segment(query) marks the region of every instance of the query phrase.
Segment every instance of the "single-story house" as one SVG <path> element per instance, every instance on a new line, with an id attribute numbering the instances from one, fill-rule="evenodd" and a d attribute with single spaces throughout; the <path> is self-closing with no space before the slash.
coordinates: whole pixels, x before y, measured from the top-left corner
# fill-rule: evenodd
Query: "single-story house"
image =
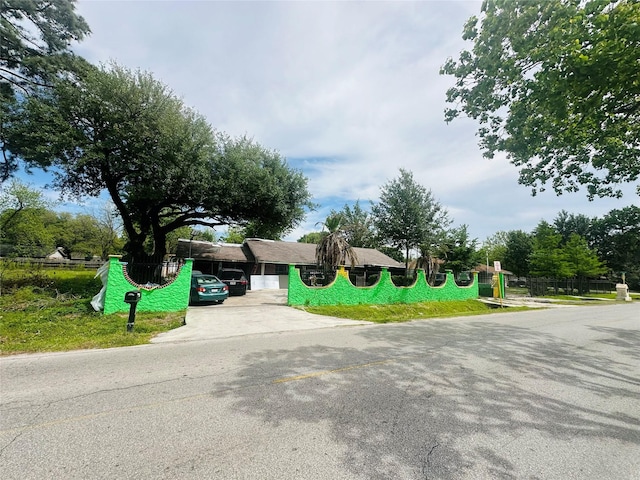
<path id="1" fill-rule="evenodd" d="M 286 289 L 288 284 L 288 265 L 293 264 L 300 269 L 303 279 L 312 276 L 320 277 L 322 273 L 317 271 L 316 256 L 316 244 L 248 238 L 241 244 L 216 243 L 183 239 L 179 239 L 176 254 L 177 258 L 194 258 L 194 269 L 204 273 L 215 274 L 223 268 L 237 268 L 243 270 L 248 279 L 252 290 L 269 288 Z M 382 268 L 387 268 L 393 274 L 404 274 L 404 264 L 400 263 L 375 249 L 354 247 L 358 265 L 346 265 L 357 285 L 365 285 L 367 276 L 378 273 Z"/>
<path id="2" fill-rule="evenodd" d="M 478 273 L 478 279 L 479 283 L 491 283 L 493 276 L 496 272 L 494 266 L 483 264 L 478 264 L 473 270 Z M 515 276 L 512 272 L 507 270 L 501 269 L 500 271 L 505 277 L 505 281 L 508 282 L 512 280 Z"/>
<path id="3" fill-rule="evenodd" d="M 67 260 L 71 258 L 66 254 L 64 247 L 57 247 L 54 252 L 53 252 L 45 257 L 48 259 L 55 260 Z"/>

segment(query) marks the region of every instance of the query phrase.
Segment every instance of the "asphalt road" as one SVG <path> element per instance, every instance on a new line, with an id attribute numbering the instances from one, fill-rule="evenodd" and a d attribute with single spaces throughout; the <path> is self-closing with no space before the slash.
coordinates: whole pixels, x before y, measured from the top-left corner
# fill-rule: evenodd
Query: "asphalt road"
<path id="1" fill-rule="evenodd" d="M 0 474 L 3 479 L 402 479 L 640 479 L 640 303 L 516 312 L 489 316 L 422 321 L 393 325 L 360 325 L 189 342 L 164 343 L 130 348 L 0 358 Z"/>

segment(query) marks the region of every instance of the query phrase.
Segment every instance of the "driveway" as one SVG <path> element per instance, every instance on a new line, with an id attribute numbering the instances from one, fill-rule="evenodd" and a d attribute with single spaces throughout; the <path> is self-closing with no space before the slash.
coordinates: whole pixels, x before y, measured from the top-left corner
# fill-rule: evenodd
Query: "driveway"
<path id="1" fill-rule="evenodd" d="M 159 335 L 152 339 L 152 343 L 180 342 L 266 333 L 324 328 L 340 326 L 349 326 L 370 324 L 370 322 L 357 321 L 311 314 L 286 305 L 287 297 L 287 290 L 260 290 L 249 291 L 243 296 L 231 296 L 221 305 L 201 305 L 188 307 L 186 317 L 186 325 Z"/>
<path id="2" fill-rule="evenodd" d="M 186 315 L 186 325 L 159 335 L 150 341 L 153 343 L 178 342 L 223 338 L 254 334 L 316 329 L 340 326 L 350 326 L 371 324 L 371 322 L 351 320 L 312 314 L 287 306 L 287 290 L 264 289 L 256 291 L 249 291 L 243 296 L 231 296 L 221 305 L 205 305 L 189 306 Z M 512 298 L 503 300 L 504 306 L 552 307 L 565 307 L 568 305 L 559 305 L 552 302 L 526 298 Z M 490 303 L 498 304 L 496 300 L 484 300 Z"/>

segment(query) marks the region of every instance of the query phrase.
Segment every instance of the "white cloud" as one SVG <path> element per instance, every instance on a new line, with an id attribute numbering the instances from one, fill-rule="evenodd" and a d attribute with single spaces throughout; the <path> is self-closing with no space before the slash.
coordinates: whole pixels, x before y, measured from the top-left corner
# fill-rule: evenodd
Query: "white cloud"
<path id="1" fill-rule="evenodd" d="M 561 209 L 596 216 L 638 200 L 631 187 L 625 199 L 587 202 L 584 192 L 556 197 L 551 191 L 532 198 L 528 189 L 517 184 L 517 170 L 503 158 L 484 160 L 477 146 L 476 123 L 462 118 L 449 125 L 444 123 L 445 93 L 454 79 L 439 75 L 439 69 L 448 56 L 455 56 L 466 46 L 460 37 L 465 20 L 480 11 L 481 1 L 359 2 L 335 2 L 79 1 L 78 10 L 90 24 L 93 34 L 78 46 L 77 51 L 95 64 L 113 59 L 127 67 L 148 70 L 208 118 L 213 126 L 234 135 L 247 134 L 265 146 L 278 150 L 308 176 L 311 192 L 323 208 L 309 215 L 306 223 L 287 238 L 295 239 L 312 229 L 333 208 L 341 208 L 346 202 L 376 200 L 382 185 L 397 175 L 400 167 L 413 171 L 415 179 L 434 192 L 435 197 L 448 208 L 456 224 L 468 223 L 471 234 L 482 239 L 498 230 L 532 229 L 542 217 L 550 221 Z"/>

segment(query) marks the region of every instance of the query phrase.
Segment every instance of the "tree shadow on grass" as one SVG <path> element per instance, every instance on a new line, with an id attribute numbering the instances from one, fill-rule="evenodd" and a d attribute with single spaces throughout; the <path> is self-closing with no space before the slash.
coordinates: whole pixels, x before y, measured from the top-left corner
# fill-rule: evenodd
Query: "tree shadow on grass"
<path id="1" fill-rule="evenodd" d="M 255 376 L 258 365 L 274 382 L 259 392 L 251 388 L 231 388 L 222 395 L 234 395 L 236 409 L 248 415 L 260 417 L 267 424 L 277 427 L 290 419 L 312 427 L 318 422 L 330 425 L 332 441 L 345 446 L 342 465 L 355 476 L 371 479 L 408 478 L 437 478 L 454 479 L 477 475 L 481 478 L 522 478 L 522 453 L 510 443 L 523 442 L 527 449 L 534 451 L 535 439 L 550 443 L 614 441 L 618 444 L 640 445 L 640 419 L 618 411 L 618 404 L 637 400 L 640 386 L 636 352 L 629 331 L 601 328 L 596 329 L 602 336 L 590 346 L 579 346 L 553 336 L 526 328 L 483 321 L 458 322 L 454 320 L 381 326 L 359 330 L 354 336 L 366 339 L 362 348 L 319 345 L 249 354 L 243 359 L 248 366 L 239 378 Z M 531 452 L 527 463 L 542 462 L 554 452 Z M 600 343 L 615 349 L 615 359 L 603 352 Z M 530 472 L 526 478 L 539 478 Z"/>

